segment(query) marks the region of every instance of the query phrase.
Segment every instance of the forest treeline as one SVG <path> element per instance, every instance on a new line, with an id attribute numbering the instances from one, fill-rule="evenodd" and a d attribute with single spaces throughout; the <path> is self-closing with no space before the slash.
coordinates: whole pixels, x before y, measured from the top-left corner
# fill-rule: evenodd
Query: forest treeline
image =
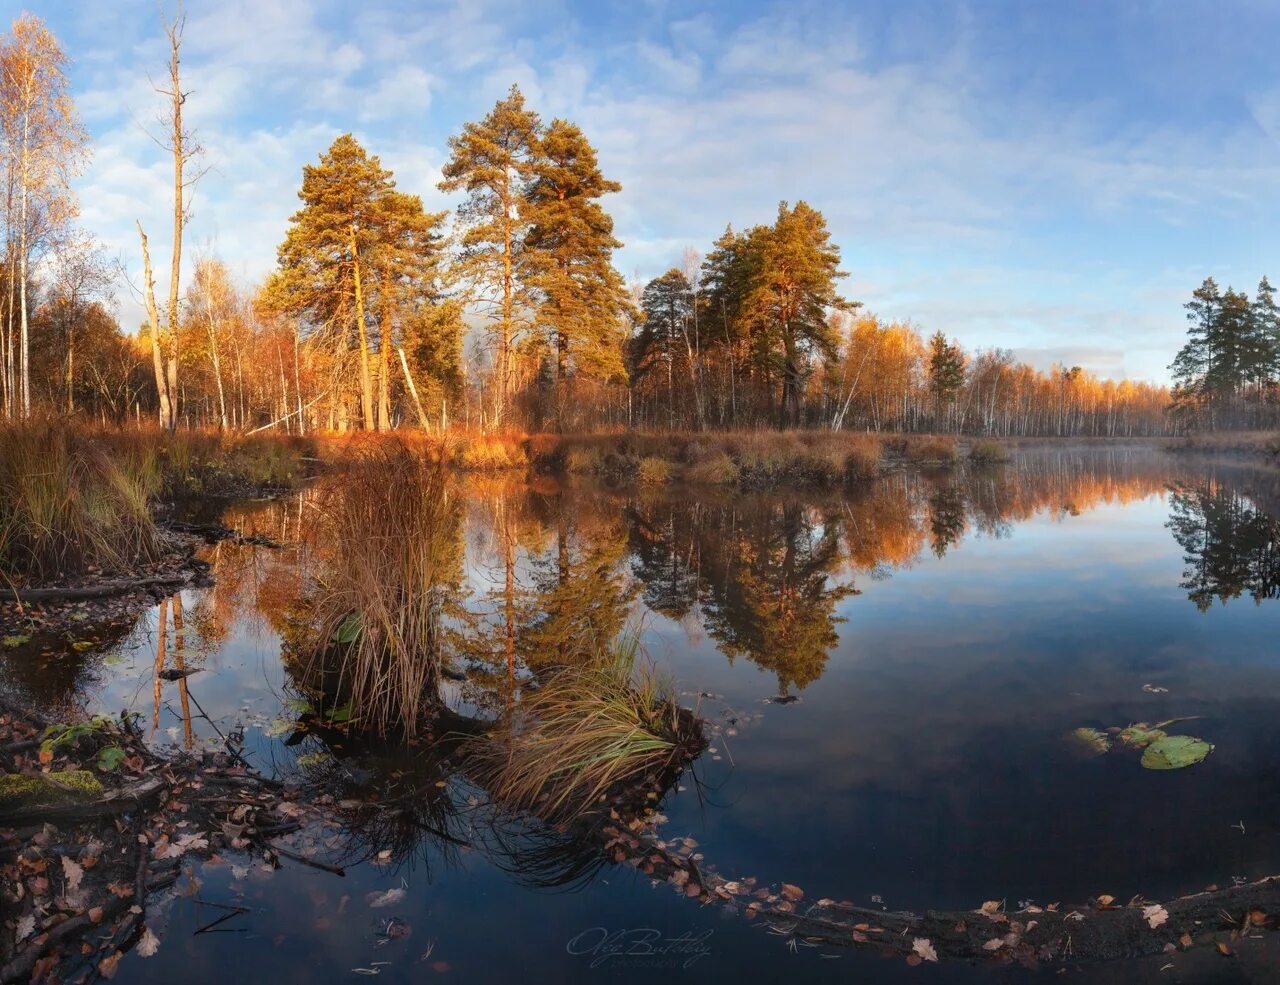
<path id="1" fill-rule="evenodd" d="M 1190 429 L 1275 428 L 1280 421 L 1280 312 L 1271 283 L 1263 276 L 1253 297 L 1229 287 L 1224 292 L 1212 277 L 1206 278 L 1185 305 L 1188 321 L 1187 340 L 1170 367 L 1174 380 L 1172 411 L 1183 425 Z"/>
<path id="2" fill-rule="evenodd" d="M 451 212 L 432 212 L 350 133 L 339 137 L 302 173 L 298 207 L 282 237 L 276 269 L 259 284 L 239 283 L 218 255 L 183 256 L 183 236 L 200 167 L 200 143 L 183 117 L 189 106 L 181 75 L 182 19 L 165 23 L 170 55 L 167 82 L 155 86 L 162 109 L 159 143 L 171 154 L 173 225 L 166 294 L 158 296 L 146 230 L 138 226 L 146 323 L 122 332 L 111 302 L 121 278 L 91 235 L 79 228 L 72 182 L 91 150 L 70 94 L 64 51 L 38 18 L 23 14 L 0 45 L 0 141 L 6 180 L 0 352 L 4 415 L 26 417 L 42 408 L 114 422 L 156 420 L 164 427 L 278 428 L 296 432 L 404 427 L 553 430 L 798 427 L 882 431 L 948 431 L 998 435 L 1130 436 L 1162 434 L 1190 419 L 1168 414 L 1171 393 L 1160 385 L 1100 379 L 1076 366 L 1040 371 L 1000 349 L 967 351 L 953 338 L 878 318 L 842 292 L 841 254 L 820 211 L 805 202 L 781 202 L 773 222 L 724 232 L 703 254 L 688 247 L 680 265 L 645 283 L 627 281 L 613 262 L 619 243 L 606 203 L 622 187 L 603 173 L 587 134 L 567 119 L 542 120 L 516 88 L 452 137 L 438 187 L 458 200 Z M 1238 411 L 1261 378 L 1243 369 L 1229 399 L 1180 385 L 1177 407 L 1202 407 L 1212 423 L 1256 420 Z M 1215 356 L 1205 386 L 1216 395 L 1225 365 Z"/>

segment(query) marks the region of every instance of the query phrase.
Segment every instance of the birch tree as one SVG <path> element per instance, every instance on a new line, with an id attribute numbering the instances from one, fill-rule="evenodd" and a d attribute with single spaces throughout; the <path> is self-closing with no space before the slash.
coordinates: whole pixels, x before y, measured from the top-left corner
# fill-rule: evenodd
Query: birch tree
<path id="1" fill-rule="evenodd" d="M 37 219 L 47 233 L 69 221 L 77 210 L 69 182 L 84 163 L 88 137 L 78 118 L 66 73 L 68 59 L 57 39 L 38 16 L 23 14 L 15 21 L 0 53 L 0 116 L 10 176 L 10 233 L 17 245 L 11 241 L 10 314 L 14 308 L 12 294 L 16 283 L 19 335 L 17 342 L 17 394 L 10 394 L 10 410 L 28 418 L 31 413 L 29 294 L 31 261 L 36 244 Z M 12 361 L 14 344 L 10 319 L 8 358 Z"/>

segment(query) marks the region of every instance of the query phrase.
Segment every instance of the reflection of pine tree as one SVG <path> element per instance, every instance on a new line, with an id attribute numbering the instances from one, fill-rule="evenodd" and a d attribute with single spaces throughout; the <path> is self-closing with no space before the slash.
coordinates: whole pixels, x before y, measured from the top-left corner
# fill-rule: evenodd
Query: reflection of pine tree
<path id="1" fill-rule="evenodd" d="M 931 549 L 937 558 L 943 557 L 949 548 L 958 542 L 963 535 L 967 525 L 967 505 L 964 493 L 958 485 L 947 485 L 938 489 L 930 495 L 928 501 Z"/>
<path id="2" fill-rule="evenodd" d="M 1194 487 L 1185 487 L 1174 490 L 1171 497 L 1171 514 L 1167 526 L 1184 552 L 1183 588 L 1201 611 L 1207 610 L 1215 598 L 1224 602 L 1247 592 L 1256 602 L 1280 596 L 1280 554 L 1276 548 L 1280 535 L 1280 522 L 1255 507 L 1248 499 L 1226 486 L 1210 482 Z"/>
<path id="3" fill-rule="evenodd" d="M 647 607 L 674 620 L 681 620 L 695 607 L 700 593 L 703 520 L 706 512 L 700 504 L 659 500 L 653 503 L 633 503 L 627 510 L 631 571 L 642 584 L 642 598 Z"/>
<path id="4" fill-rule="evenodd" d="M 837 643 L 835 604 L 858 591 L 850 585 L 834 584 L 830 579 L 840 562 L 839 513 L 811 510 L 793 500 L 784 502 L 756 500 L 732 510 L 732 521 L 716 552 L 703 552 L 709 595 L 706 607 L 709 631 L 729 658 L 740 654 L 776 675 L 781 693 L 793 686 L 804 688 L 822 675 L 828 653 Z"/>
<path id="5" fill-rule="evenodd" d="M 616 517 L 597 524 L 581 511 L 580 505 L 561 496 L 555 513 L 556 548 L 534 561 L 534 587 L 526 601 L 530 609 L 517 644 L 528 666 L 582 661 L 604 653 L 623 627 L 635 591 L 624 582 L 625 532 Z M 589 529 L 579 531 L 579 524 L 590 524 Z"/>

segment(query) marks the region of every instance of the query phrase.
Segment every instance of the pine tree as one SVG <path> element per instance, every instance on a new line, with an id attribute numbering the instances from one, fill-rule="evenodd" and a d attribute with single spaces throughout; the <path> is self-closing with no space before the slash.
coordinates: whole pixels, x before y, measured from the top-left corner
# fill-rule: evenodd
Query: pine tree
<path id="1" fill-rule="evenodd" d="M 668 396 L 668 426 L 675 428 L 674 366 L 687 321 L 692 317 L 694 301 L 692 287 L 682 271 L 673 268 L 663 275 L 650 281 L 644 289 L 640 302 L 643 315 L 643 327 L 634 341 L 632 373 L 642 377 L 660 366 L 665 373 Z"/>
<path id="2" fill-rule="evenodd" d="M 383 238 L 383 199 L 394 192 L 393 176 L 348 133 L 338 137 L 317 164 L 304 167 L 302 187 L 299 194 L 304 206 L 294 214 L 285 239 L 278 251 L 279 275 L 272 287 L 272 296 L 277 306 L 308 319 L 313 327 L 328 330 L 346 342 L 350 328 L 355 328 L 359 359 L 359 386 L 364 428 L 376 428 L 366 306 L 365 302 L 376 267 L 371 265 Z"/>
<path id="3" fill-rule="evenodd" d="M 461 133 L 448 140 L 452 155 L 442 170 L 441 191 L 466 191 L 467 197 L 457 210 L 462 236 L 461 273 L 472 283 L 476 302 L 494 323 L 496 347 L 494 423 L 505 415 L 515 384 L 514 347 L 527 324 L 526 313 L 532 308 L 524 277 L 525 262 L 524 241 L 528 220 L 521 207 L 526 185 L 531 178 L 540 125 L 538 114 L 527 109 L 520 89 L 513 85 L 506 99 L 500 100 L 482 121 L 465 124 Z"/>
<path id="4" fill-rule="evenodd" d="M 832 243 L 823 215 L 802 201 L 791 209 L 786 202 L 780 203 L 776 223 L 761 235 L 759 263 L 743 305 L 743 318 L 757 335 L 759 354 L 782 375 L 782 391 L 778 414 L 778 427 L 800 424 L 800 396 L 809 354 L 813 351 L 826 358 L 834 355 L 838 342 L 827 317 L 832 310 L 850 310 L 855 306 L 836 292 L 836 280 L 847 275 L 839 270 L 840 250 Z"/>
<path id="5" fill-rule="evenodd" d="M 597 200 L 609 193 L 619 191 L 622 186 L 603 177 L 593 148 L 576 125 L 557 118 L 538 141 L 532 179 L 521 204 L 522 216 L 529 226 L 525 247 L 529 268 L 529 282 L 537 297 L 535 324 L 541 342 L 554 367 L 557 423 L 563 423 L 564 390 L 572 373 L 608 380 L 624 380 L 626 374 L 621 358 L 623 317 L 631 304 L 624 281 L 612 263 L 613 250 L 623 245 L 613 236 L 613 220 Z"/>
<path id="6" fill-rule="evenodd" d="M 368 259 L 371 268 L 376 269 L 379 322 L 378 428 L 389 431 L 391 424 L 391 352 L 395 345 L 395 326 L 398 318 L 408 321 L 410 312 L 420 313 L 415 322 L 433 324 L 436 338 L 441 344 L 452 345 L 443 332 L 451 327 L 459 340 L 461 335 L 460 309 L 446 294 L 443 284 L 443 235 L 440 230 L 446 213 L 426 213 L 420 196 L 391 191 L 381 197 L 374 217 L 377 235 Z M 411 392 L 417 388 L 406 363 L 403 368 Z M 424 344 L 420 337 L 414 347 L 416 357 Z"/>
<path id="7" fill-rule="evenodd" d="M 929 359 L 928 370 L 930 389 L 935 405 L 935 419 L 940 418 L 942 408 L 953 404 L 964 383 L 965 363 L 964 353 L 957 343 L 949 341 L 940 330 L 929 339 Z"/>
<path id="8" fill-rule="evenodd" d="M 1276 304 L 1275 291 L 1267 277 L 1263 276 L 1259 283 L 1250 310 L 1251 325 L 1250 370 L 1255 383 L 1266 384 L 1280 376 L 1280 308 Z"/>

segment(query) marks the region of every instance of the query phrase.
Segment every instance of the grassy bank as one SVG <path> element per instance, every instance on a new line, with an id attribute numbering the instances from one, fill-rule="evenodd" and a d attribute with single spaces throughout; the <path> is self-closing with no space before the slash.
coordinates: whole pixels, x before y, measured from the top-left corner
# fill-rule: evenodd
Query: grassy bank
<path id="1" fill-rule="evenodd" d="M 300 439 L 267 435 L 243 437 L 185 431 L 172 436 L 158 430 L 111 431 L 79 427 L 58 419 L 0 426 L 0 577 L 28 585 L 89 575 L 128 573 L 160 559 L 168 547 L 154 519 L 157 502 L 200 495 L 244 495 L 294 486 L 302 479 L 313 445 Z"/>
<path id="2" fill-rule="evenodd" d="M 1223 454 L 1241 454 L 1265 459 L 1271 461 L 1280 461 L 1280 431 L 1219 431 L 1185 435 L 1168 441 L 1166 446 L 1170 451 L 1184 453 Z"/>
<path id="3" fill-rule="evenodd" d="M 857 433 L 759 431 L 686 434 L 638 433 L 578 435 L 537 435 L 526 440 L 527 453 L 532 466 L 543 471 L 595 475 L 652 485 L 671 482 L 758 487 L 783 484 L 836 485 L 873 478 L 885 470 L 905 465 L 947 467 L 959 460 L 956 441 L 948 436 L 920 435 L 877 435 Z"/>

